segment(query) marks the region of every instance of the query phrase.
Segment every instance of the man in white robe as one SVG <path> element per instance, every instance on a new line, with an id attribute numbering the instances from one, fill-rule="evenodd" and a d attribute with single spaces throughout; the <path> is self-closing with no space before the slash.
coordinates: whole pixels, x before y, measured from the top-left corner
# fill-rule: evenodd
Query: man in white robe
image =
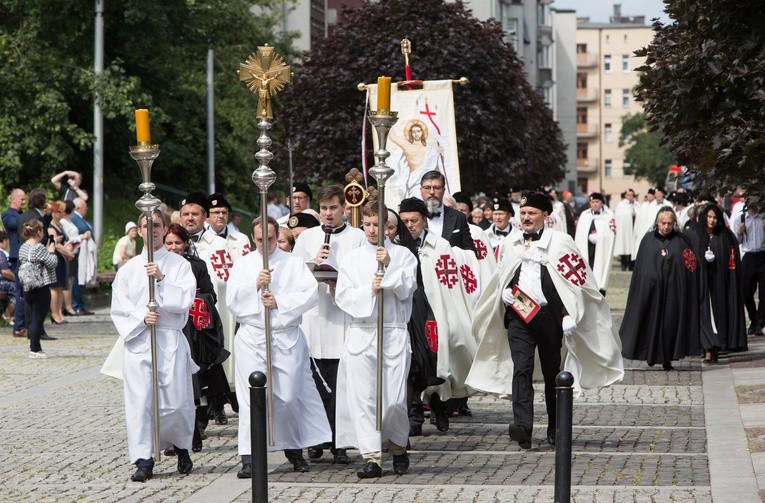
<path id="1" fill-rule="evenodd" d="M 578 220 L 575 241 L 582 255 L 588 259 L 588 264 L 593 271 L 595 280 L 602 294 L 605 295 L 609 279 L 616 233 L 617 229 L 614 214 L 605 204 L 603 195 L 599 193 L 592 193 L 589 198 L 590 209 L 583 211 Z"/>
<path id="2" fill-rule="evenodd" d="M 616 224 L 616 231 L 614 249 L 613 255 L 620 258 L 621 271 L 633 270 L 634 263 L 631 259 L 634 249 L 634 226 L 638 211 L 638 204 L 635 200 L 635 193 L 633 189 L 628 189 L 623 193 L 621 201 L 617 205 L 614 212 Z"/>
<path id="3" fill-rule="evenodd" d="M 309 349 L 314 365 L 314 378 L 323 402 L 330 426 L 335 433 L 336 383 L 339 362 L 344 350 L 344 344 L 347 327 L 350 319 L 337 305 L 335 299 L 335 280 L 320 282 L 318 292 L 319 298 L 317 306 L 304 314 L 302 327 L 307 339 Z M 367 242 L 363 232 L 343 222 L 343 217 L 345 210 L 345 196 L 342 186 L 335 184 L 321 188 L 317 196 L 323 225 L 307 229 L 299 234 L 292 253 L 313 266 L 319 268 L 324 267 L 336 269 L 346 254 Z M 330 444 L 325 446 L 315 445 L 309 448 L 308 452 L 310 459 L 317 459 L 322 456 L 324 448 L 329 447 L 336 463 L 347 465 L 350 461 L 345 450 Z"/>
<path id="4" fill-rule="evenodd" d="M 190 249 L 205 262 L 217 297 L 216 308 L 220 316 L 224 331 L 224 347 L 230 351 L 233 345 L 235 327 L 226 304 L 226 285 L 234 262 L 227 250 L 226 241 L 205 225 L 210 210 L 209 199 L 203 193 L 195 192 L 187 195 L 180 203 L 181 224 L 188 232 L 192 243 Z M 215 424 L 224 425 L 228 422 L 224 407 L 226 402 L 234 399 L 229 389 L 224 389 L 227 382 L 229 386 L 234 386 L 234 364 L 235 356 L 233 352 L 222 365 L 218 364 L 212 365 L 205 373 L 205 380 L 224 383 L 215 390 L 211 397 L 209 412 L 215 419 Z M 207 424 L 207 417 L 198 417 L 200 431 L 204 439 Z"/>
<path id="5" fill-rule="evenodd" d="M 490 203 L 492 210 L 492 224 L 484 231 L 487 237 L 496 260 L 500 246 L 507 237 L 518 232 L 518 225 L 514 219 L 516 214 L 512 204 L 509 200 L 501 198 L 496 198 Z"/>
<path id="6" fill-rule="evenodd" d="M 481 339 L 475 360 L 465 383 L 472 388 L 502 395 L 512 395 L 514 419 L 509 428 L 511 437 L 525 450 L 531 447 L 534 392 L 532 385 L 535 353 L 538 349 L 545 385 L 545 398 L 548 416 L 547 441 L 553 445 L 555 441 L 555 377 L 562 367 L 573 374 L 576 388 L 591 388 L 608 385 L 623 378 L 623 365 L 620 342 L 612 332 L 610 310 L 593 279 L 592 272 L 573 241 L 567 234 L 543 227 L 545 218 L 552 207 L 547 196 L 540 193 L 525 193 L 522 199 L 521 220 L 525 236 L 520 235 L 505 243 L 497 272 L 484 290 L 474 312 L 473 331 Z M 537 308 L 524 310 L 524 303 L 524 297 L 532 300 Z M 562 345 L 566 351 L 561 355 Z"/>
<path id="7" fill-rule="evenodd" d="M 307 345 L 300 327 L 303 314 L 318 303 L 317 282 L 301 258 L 277 248 L 278 222 L 268 216 L 268 270 L 263 269 L 263 236 L 262 221 L 260 217 L 253 222 L 252 230 L 257 252 L 250 253 L 235 264 L 227 286 L 227 303 L 240 325 L 234 345 L 237 358 L 235 371 L 237 400 L 239 404 L 238 449 L 244 467 L 237 473 L 237 478 L 252 478 L 249 375 L 256 370 L 266 373 L 265 323 L 266 315 L 271 317 L 271 382 L 267 383 L 273 389 L 274 445 L 267 446 L 270 451 L 283 450 L 295 471 L 306 472 L 310 469 L 302 454 L 302 448 L 331 440 L 331 431 L 317 390 L 312 379 Z"/>
<path id="8" fill-rule="evenodd" d="M 181 256 L 167 251 L 162 244 L 166 225 L 160 212 L 155 212 L 153 218 L 154 261 L 148 264 L 146 251 L 129 261 L 117 271 L 113 285 L 111 309 L 112 320 L 124 344 L 124 353 L 122 365 L 128 444 L 131 463 L 136 464 L 137 470 L 131 477 L 132 481 L 144 482 L 152 477 L 154 464 L 153 426 L 153 394 L 151 360 L 151 326 L 156 325 L 160 421 L 160 449 L 174 445 L 178 458 L 177 470 L 183 474 L 189 473 L 193 465 L 188 452 L 192 445 L 195 411 L 192 376 L 198 369 L 191 357 L 189 345 L 182 331 L 188 319 L 188 311 L 195 297 L 196 281 L 188 261 Z M 149 312 L 149 281 L 146 276 L 155 278 L 155 300 L 158 305 L 156 312 Z M 141 235 L 145 243 L 147 236 L 146 217 L 142 214 L 138 221 Z"/>
<path id="9" fill-rule="evenodd" d="M 359 478 L 382 477 L 381 460 L 382 443 L 388 440 L 388 449 L 393 457 L 393 469 L 396 474 L 403 475 L 408 470 L 409 460 L 406 449 L 409 433 L 409 423 L 406 398 L 411 352 L 407 323 L 411 316 L 413 295 L 416 288 L 417 261 L 410 251 L 404 247 L 392 244 L 386 237 L 384 247 L 377 247 L 378 234 L 385 225 L 378 227 L 377 203 L 370 203 L 362 211 L 362 221 L 367 243 L 347 254 L 340 265 L 335 299 L 339 307 L 352 318 L 338 372 L 337 392 L 336 441 L 338 447 L 356 447 L 361 452 L 365 465 L 357 474 Z M 377 362 L 377 337 L 378 295 L 380 291 L 383 297 L 383 333 L 382 338 L 384 362 Z M 383 364 L 381 430 L 376 429 L 376 411 L 377 364 Z M 385 266 L 384 276 L 376 275 L 379 261 Z"/>

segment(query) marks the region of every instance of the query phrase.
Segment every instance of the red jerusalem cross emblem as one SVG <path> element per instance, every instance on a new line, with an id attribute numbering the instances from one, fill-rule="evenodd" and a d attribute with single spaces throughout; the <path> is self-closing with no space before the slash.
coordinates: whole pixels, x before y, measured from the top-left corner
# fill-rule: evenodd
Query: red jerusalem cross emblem
<path id="1" fill-rule="evenodd" d="M 477 290 L 478 283 L 473 271 L 467 264 L 460 265 L 459 271 L 462 278 L 465 290 L 468 294 L 471 294 Z"/>
<path id="2" fill-rule="evenodd" d="M 477 258 L 482 261 L 488 254 L 488 250 L 484 243 L 481 239 L 474 239 L 474 244 L 476 251 Z"/>
<path id="3" fill-rule="evenodd" d="M 243 245 L 241 252 L 241 256 L 245 256 L 251 252 L 251 247 L 249 243 Z"/>
<path id="4" fill-rule="evenodd" d="M 189 315 L 195 328 L 199 330 L 206 328 L 210 323 L 210 314 L 203 299 L 195 297 L 192 305 L 189 310 Z"/>
<path id="5" fill-rule="evenodd" d="M 556 268 L 563 278 L 569 281 L 576 286 L 581 286 L 585 283 L 587 278 L 585 261 L 576 253 L 567 253 L 560 258 Z"/>
<path id="6" fill-rule="evenodd" d="M 225 249 L 220 249 L 214 251 L 210 256 L 210 261 L 217 277 L 223 281 L 227 281 L 229 277 L 229 269 L 233 267 L 233 263 L 229 255 Z"/>
<path id="7" fill-rule="evenodd" d="M 695 253 L 689 248 L 685 248 L 682 253 L 684 264 L 690 272 L 694 272 L 697 267 L 697 259 Z"/>
<path id="8" fill-rule="evenodd" d="M 429 348 L 431 352 L 437 353 L 438 349 L 438 331 L 437 322 L 434 320 L 429 320 L 425 322 L 425 334 L 427 343 Z"/>
<path id="9" fill-rule="evenodd" d="M 440 283 L 446 286 L 451 290 L 458 281 L 456 261 L 448 254 L 445 254 L 440 256 L 436 263 L 435 269 L 436 275 Z"/>

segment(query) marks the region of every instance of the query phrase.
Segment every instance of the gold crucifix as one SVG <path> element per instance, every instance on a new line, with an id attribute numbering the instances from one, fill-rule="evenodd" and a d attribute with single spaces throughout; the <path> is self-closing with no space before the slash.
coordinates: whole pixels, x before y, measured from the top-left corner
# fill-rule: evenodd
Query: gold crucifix
<path id="1" fill-rule="evenodd" d="M 245 63 L 241 63 L 238 72 L 240 79 L 252 93 L 258 93 L 258 118 L 273 119 L 270 98 L 282 89 L 291 79 L 290 66 L 286 64 L 282 58 L 274 52 L 274 48 L 267 45 L 258 47 L 257 53 L 249 55 Z"/>

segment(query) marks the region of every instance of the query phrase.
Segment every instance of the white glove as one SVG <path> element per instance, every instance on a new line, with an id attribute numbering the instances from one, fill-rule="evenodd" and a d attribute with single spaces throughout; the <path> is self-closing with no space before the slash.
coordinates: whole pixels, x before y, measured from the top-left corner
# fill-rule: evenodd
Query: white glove
<path id="1" fill-rule="evenodd" d="M 708 262 L 712 262 L 715 260 L 715 256 L 712 250 L 710 249 L 708 249 L 705 253 L 705 255 L 704 256 L 707 261 Z"/>
<path id="2" fill-rule="evenodd" d="M 513 304 L 514 302 L 514 298 L 512 292 L 512 288 L 507 288 L 503 290 L 502 295 L 502 300 L 505 304 L 509 306 Z"/>
<path id="3" fill-rule="evenodd" d="M 575 320 L 571 316 L 567 315 L 562 318 L 562 327 L 563 333 L 566 337 L 573 335 L 577 327 Z"/>
<path id="4" fill-rule="evenodd" d="M 590 233 L 588 237 L 589 242 L 593 244 L 596 244 L 598 239 L 597 234 L 598 233 Z"/>

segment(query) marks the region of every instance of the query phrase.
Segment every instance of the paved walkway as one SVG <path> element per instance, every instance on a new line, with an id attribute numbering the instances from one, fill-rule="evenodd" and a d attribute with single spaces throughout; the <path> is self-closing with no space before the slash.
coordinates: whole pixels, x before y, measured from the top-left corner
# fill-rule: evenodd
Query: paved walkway
<path id="1" fill-rule="evenodd" d="M 42 343 L 49 360 L 28 360 L 27 340 L 10 337 L 10 329 L 0 329 L 0 406 L 2 453 L 0 457 L 0 500 L 17 502 L 148 501 L 239 502 L 250 501 L 250 481 L 235 478 L 240 463 L 236 454 L 237 417 L 231 410 L 228 426 L 210 425 L 204 451 L 192 455 L 196 467 L 189 476 L 178 476 L 174 458 L 163 458 L 155 468 L 155 478 L 145 484 L 128 482 L 132 470 L 127 457 L 121 382 L 100 375 L 98 371 L 116 336 L 105 307 L 92 316 L 75 318 L 64 326 L 46 326 L 59 340 Z M 761 502 L 765 482 L 765 337 L 750 338 L 750 352 L 721 359 L 721 365 L 703 367 L 698 358 L 684 360 L 671 372 L 648 368 L 643 362 L 627 362 L 624 382 L 607 388 L 586 392 L 574 403 L 572 500 L 578 502 Z M 442 434 L 426 423 L 423 437 L 412 438 L 411 471 L 403 476 L 394 476 L 387 453 L 383 461 L 383 478 L 360 482 L 354 473 L 363 465 L 357 455 L 348 467 L 333 466 L 327 457 L 312 463 L 310 473 L 294 474 L 281 453 L 270 454 L 269 497 L 274 502 L 464 502 L 553 502 L 554 450 L 542 442 L 545 429 L 541 393 L 537 393 L 536 437 L 532 449 L 524 452 L 508 439 L 509 402 L 488 396 L 471 397 L 472 418 L 452 417 L 451 430 Z M 617 325 L 620 321 L 628 275 L 617 271 L 609 295 Z"/>

